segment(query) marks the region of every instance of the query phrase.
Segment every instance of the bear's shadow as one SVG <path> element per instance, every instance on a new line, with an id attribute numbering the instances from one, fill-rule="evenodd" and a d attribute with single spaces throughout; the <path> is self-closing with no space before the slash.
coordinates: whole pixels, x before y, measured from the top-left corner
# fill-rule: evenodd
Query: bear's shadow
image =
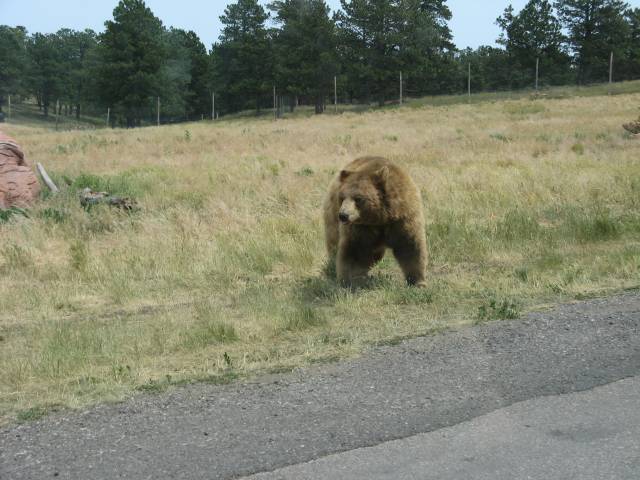
<path id="1" fill-rule="evenodd" d="M 334 304 L 341 299 L 351 294 L 359 294 L 377 290 L 384 290 L 392 288 L 397 280 L 390 274 L 382 271 L 374 272 L 356 285 L 346 286 L 339 284 L 336 279 L 335 272 L 335 267 L 327 264 L 320 275 L 303 279 L 299 283 L 294 289 L 296 300 L 307 303 L 315 303 L 320 302 L 326 304 Z"/>

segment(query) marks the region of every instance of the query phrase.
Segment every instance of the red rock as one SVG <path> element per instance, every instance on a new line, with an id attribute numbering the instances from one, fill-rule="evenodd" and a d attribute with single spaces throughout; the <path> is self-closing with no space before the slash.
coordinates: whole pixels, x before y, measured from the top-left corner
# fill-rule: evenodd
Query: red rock
<path id="1" fill-rule="evenodd" d="M 35 201 L 40 191 L 40 185 L 36 176 L 30 166 L 26 161 L 23 153 L 18 144 L 10 137 L 0 131 L 0 209 L 6 209 L 12 207 L 16 207 L 25 208 L 31 206 Z"/>

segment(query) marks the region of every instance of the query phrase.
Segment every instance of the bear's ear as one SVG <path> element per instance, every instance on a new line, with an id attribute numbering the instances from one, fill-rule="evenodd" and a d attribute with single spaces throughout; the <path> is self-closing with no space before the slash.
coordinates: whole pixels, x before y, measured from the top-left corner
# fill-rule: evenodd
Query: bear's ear
<path id="1" fill-rule="evenodd" d="M 347 179 L 351 174 L 352 172 L 346 170 L 342 170 L 340 173 L 340 180 L 343 181 Z"/>
<path id="2" fill-rule="evenodd" d="M 389 176 L 389 170 L 388 166 L 385 165 L 376 172 L 376 176 L 379 180 L 382 185 L 386 184 L 387 181 Z"/>

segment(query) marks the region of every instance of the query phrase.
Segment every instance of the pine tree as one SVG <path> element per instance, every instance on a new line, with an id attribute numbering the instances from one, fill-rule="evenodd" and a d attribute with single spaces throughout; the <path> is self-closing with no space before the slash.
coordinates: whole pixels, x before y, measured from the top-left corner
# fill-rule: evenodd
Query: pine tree
<path id="1" fill-rule="evenodd" d="M 17 27 L 13 28 L 2 24 L 0 27 L 0 112 L 2 112 L 2 105 L 6 96 L 8 95 L 21 93 L 26 86 L 25 77 L 27 70 L 27 56 L 26 51 L 27 35 L 26 30 L 22 27 Z"/>
<path id="2" fill-rule="evenodd" d="M 640 8 L 636 8 L 627 10 L 625 17 L 627 21 L 629 33 L 625 49 L 623 67 L 620 73 L 623 80 L 633 80 L 640 79 Z"/>
<path id="3" fill-rule="evenodd" d="M 624 58 L 624 47 L 629 37 L 629 26 L 624 17 L 624 13 L 628 6 L 625 2 L 618 0 L 558 0 L 555 4 L 562 22 L 569 33 L 569 43 L 574 54 L 574 62 L 578 69 L 578 83 L 586 83 L 594 81 L 605 81 L 608 75 L 609 59 L 610 53 L 614 52 L 615 58 Z"/>
<path id="4" fill-rule="evenodd" d="M 372 97 L 377 98 L 379 105 L 384 104 L 386 98 L 397 88 L 397 76 L 401 67 L 401 61 L 399 48 L 402 13 L 400 7 L 400 0 L 341 0 L 342 11 L 338 12 L 335 17 L 339 30 L 342 58 L 349 80 L 349 88 L 352 94 L 364 100 L 368 103 Z"/>
<path id="5" fill-rule="evenodd" d="M 30 90 L 35 94 L 39 104 L 43 109 L 44 115 L 48 117 L 50 106 L 55 104 L 65 92 L 65 80 L 64 61 L 62 43 L 56 34 L 46 34 L 36 33 L 28 39 L 27 51 L 29 62 L 27 80 Z"/>
<path id="6" fill-rule="evenodd" d="M 68 105 L 75 108 L 76 117 L 79 118 L 83 103 L 89 103 L 91 86 L 93 80 L 90 71 L 90 65 L 97 46 L 97 37 L 94 31 L 88 29 L 82 32 L 66 29 L 61 29 L 56 34 L 60 49 L 61 65 L 62 99 Z"/>
<path id="7" fill-rule="evenodd" d="M 468 85 L 468 71 L 469 65 L 471 65 L 472 75 L 472 81 L 471 86 L 473 92 L 486 91 L 496 91 L 509 89 L 512 73 L 512 68 L 508 54 L 504 49 L 491 46 L 481 46 L 474 50 L 469 48 L 460 51 L 456 56 L 458 70 L 458 91 L 467 91 Z"/>
<path id="8" fill-rule="evenodd" d="M 161 69 L 166 57 L 163 23 L 152 13 L 143 0 L 121 0 L 113 12 L 113 20 L 105 22 L 105 31 L 100 37 L 100 50 L 101 63 L 99 79 L 101 97 L 104 104 L 111 107 L 115 114 L 124 116 L 127 127 L 133 127 L 140 124 L 141 119 L 154 111 L 156 97 L 161 93 L 162 81 Z"/>
<path id="9" fill-rule="evenodd" d="M 503 31 L 498 42 L 504 46 L 509 56 L 511 73 L 509 83 L 511 88 L 520 88 L 533 85 L 535 74 L 536 59 L 539 59 L 543 83 L 556 84 L 566 83 L 571 79 L 570 64 L 570 58 L 564 46 L 566 40 L 562 32 L 562 26 L 554 14 L 552 3 L 547 0 L 529 0 L 525 7 L 516 15 L 512 6 L 506 8 L 502 16 L 498 18 L 496 22 Z"/>
<path id="10" fill-rule="evenodd" d="M 277 84 L 294 97 L 306 96 L 312 99 L 317 113 L 323 113 L 325 96 L 332 90 L 334 76 L 338 73 L 339 66 L 336 53 L 335 24 L 329 16 L 330 9 L 323 0 L 282 0 L 273 2 L 268 6 L 275 14 L 275 20 L 281 27 L 275 38 L 275 48 L 277 71 Z"/>
<path id="11" fill-rule="evenodd" d="M 192 62 L 190 53 L 186 44 L 186 32 L 180 29 L 171 28 L 164 33 L 163 39 L 166 56 L 160 70 L 161 86 L 158 93 L 161 98 L 161 116 L 164 121 L 177 121 L 187 118 L 189 114 L 189 104 L 192 100 L 193 94 L 190 90 Z"/>
<path id="12" fill-rule="evenodd" d="M 401 56 L 401 66 L 406 78 L 406 92 L 415 95 L 419 95 L 451 92 L 456 76 L 456 66 L 454 61 L 455 47 L 452 34 L 448 24 L 452 17 L 452 13 L 446 4 L 446 0 L 403 0 L 399 5 L 401 16 L 399 35 L 400 39 L 399 45 Z"/>
<path id="13" fill-rule="evenodd" d="M 350 91 L 367 101 L 373 95 L 381 105 L 388 96 L 396 97 L 398 90 L 398 74 L 402 71 L 413 94 L 439 91 L 451 84 L 455 74 L 454 53 L 455 49 L 447 22 L 451 19 L 451 13 L 444 0 L 342 0 L 342 10 L 336 15 L 341 45 L 340 50 L 350 81 Z"/>
<path id="14" fill-rule="evenodd" d="M 190 81 L 188 86 L 189 96 L 187 100 L 187 107 L 188 115 L 193 116 L 197 116 L 210 112 L 211 92 L 211 66 L 210 59 L 205 46 L 195 32 L 189 31 L 183 34 L 183 45 L 190 59 Z"/>
<path id="15" fill-rule="evenodd" d="M 238 0 L 238 3 L 228 5 L 220 19 L 223 25 L 223 29 L 218 44 L 214 45 L 214 52 L 217 87 L 224 91 L 226 107 L 231 110 L 238 110 L 247 107 L 247 98 L 251 99 L 257 111 L 261 109 L 261 100 L 270 89 L 273 84 L 272 53 L 271 39 L 266 27 L 266 22 L 270 16 L 256 0 Z"/>

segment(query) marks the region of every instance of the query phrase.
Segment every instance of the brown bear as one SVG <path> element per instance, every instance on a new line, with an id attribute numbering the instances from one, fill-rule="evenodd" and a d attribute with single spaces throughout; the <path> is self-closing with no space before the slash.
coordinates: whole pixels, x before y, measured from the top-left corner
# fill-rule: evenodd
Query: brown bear
<path id="1" fill-rule="evenodd" d="M 369 270 L 382 259 L 387 248 L 391 249 L 403 271 L 408 284 L 422 287 L 426 286 L 427 250 L 424 219 L 420 191 L 406 172 L 386 159 L 379 157 L 363 157 L 353 161 L 342 170 L 331 184 L 324 205 L 324 214 L 326 245 L 330 262 L 335 262 L 337 280 L 344 285 L 357 285 L 367 278 Z"/>

